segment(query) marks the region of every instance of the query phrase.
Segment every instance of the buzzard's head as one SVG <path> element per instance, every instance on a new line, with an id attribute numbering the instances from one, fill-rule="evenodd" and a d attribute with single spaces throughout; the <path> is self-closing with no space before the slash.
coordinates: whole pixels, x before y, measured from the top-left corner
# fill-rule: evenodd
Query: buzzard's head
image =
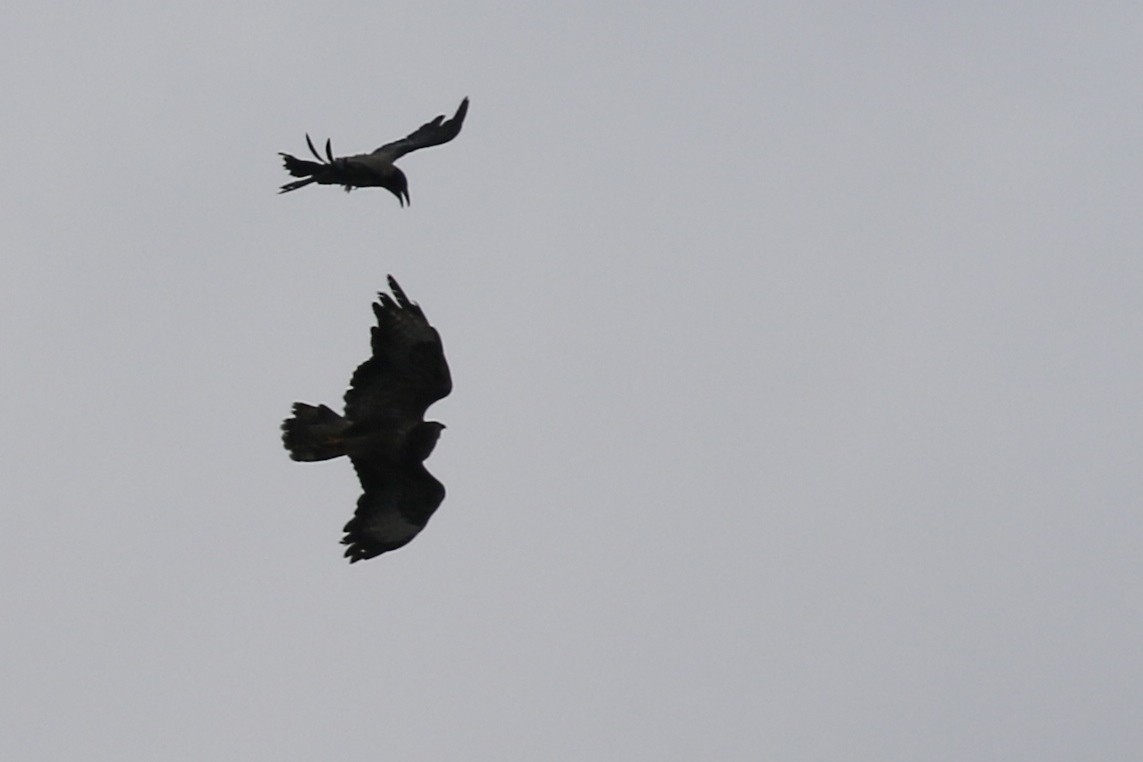
<path id="1" fill-rule="evenodd" d="M 416 462 L 423 462 L 432 452 L 445 426 L 441 423 L 433 421 L 427 421 L 419 424 L 410 431 L 408 441 L 408 453 L 411 459 Z"/>

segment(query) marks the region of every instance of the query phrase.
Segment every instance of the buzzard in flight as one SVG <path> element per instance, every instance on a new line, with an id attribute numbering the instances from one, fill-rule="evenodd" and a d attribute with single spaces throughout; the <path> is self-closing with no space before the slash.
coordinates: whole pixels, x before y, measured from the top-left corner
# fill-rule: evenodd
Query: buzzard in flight
<path id="1" fill-rule="evenodd" d="M 284 445 L 295 461 L 319 461 L 347 455 L 354 466 L 363 489 L 354 517 L 345 525 L 342 543 L 348 546 L 345 555 L 351 563 L 405 546 L 421 531 L 445 497 L 445 487 L 426 470 L 422 462 L 432 453 L 444 424 L 423 420 L 427 407 L 451 393 L 452 382 L 439 335 L 416 303 L 411 302 L 392 276 L 387 279 L 393 296 L 381 292 L 372 307 L 378 323 L 371 330 L 372 356 L 355 370 L 346 393 L 344 417 L 324 405 L 294 404 L 292 417 L 282 423 Z"/>
<path id="2" fill-rule="evenodd" d="M 356 187 L 384 187 L 397 197 L 402 207 L 410 202 L 406 176 L 393 162 L 412 151 L 445 143 L 456 137 L 460 131 L 467 113 L 469 100 L 465 97 L 453 117 L 446 120 L 443 114 L 423 125 L 404 138 L 386 144 L 369 153 L 335 158 L 332 152 L 330 139 L 326 141 L 324 157 L 319 154 L 307 133 L 306 138 L 309 149 L 318 162 L 299 159 L 289 154 L 281 153 L 286 170 L 293 176 L 303 178 L 281 186 L 279 193 L 286 193 L 313 183 L 343 186 L 347 192 Z"/>

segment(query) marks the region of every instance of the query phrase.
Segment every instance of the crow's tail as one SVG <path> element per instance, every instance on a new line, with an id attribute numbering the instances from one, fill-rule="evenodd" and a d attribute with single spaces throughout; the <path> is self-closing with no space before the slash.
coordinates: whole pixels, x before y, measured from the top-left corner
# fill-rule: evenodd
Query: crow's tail
<path id="1" fill-rule="evenodd" d="M 329 165 L 311 161 L 299 159 L 289 154 L 281 153 L 285 168 L 293 177 L 300 177 L 305 179 L 291 182 L 281 186 L 279 193 L 284 193 L 295 190 L 317 181 L 316 175 L 327 169 Z"/>

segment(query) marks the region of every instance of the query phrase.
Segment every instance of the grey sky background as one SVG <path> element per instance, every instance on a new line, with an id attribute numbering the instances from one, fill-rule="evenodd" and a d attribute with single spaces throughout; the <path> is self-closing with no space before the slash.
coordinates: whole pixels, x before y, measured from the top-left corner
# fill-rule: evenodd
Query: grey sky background
<path id="1" fill-rule="evenodd" d="M 1136 758 L 1143 746 L 1141 305 L 1142 11 L 1136 3 L 578 3 L 288 3 L 98 4 L 7 2 L 2 17 L 4 274 L 0 282 L 2 408 L 0 758 L 16 760 L 507 760 L 1056 760 Z M 351 371 L 367 354 L 371 300 L 392 272 L 443 333 L 456 390 L 429 412 L 449 426 L 428 465 L 450 493 L 426 531 L 406 549 L 349 567 L 337 542 L 359 491 L 349 463 L 293 464 L 280 445 L 278 426 L 294 400 L 339 404 Z M 405 157 L 413 205 L 403 211 L 387 191 L 316 188 L 275 196 L 285 178 L 276 151 L 303 152 L 306 130 L 344 154 L 369 150 L 456 106 L 470 95 L 470 118 L 456 142 Z"/>

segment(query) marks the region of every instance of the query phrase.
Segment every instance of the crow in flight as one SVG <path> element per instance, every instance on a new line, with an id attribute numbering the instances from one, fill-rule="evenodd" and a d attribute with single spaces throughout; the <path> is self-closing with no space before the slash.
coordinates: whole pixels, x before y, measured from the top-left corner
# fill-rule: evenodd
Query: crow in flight
<path id="1" fill-rule="evenodd" d="M 383 187 L 395 195 L 403 207 L 410 201 L 406 176 L 393 162 L 411 151 L 446 143 L 459 134 L 468 109 L 468 97 L 462 101 L 453 117 L 446 120 L 442 114 L 403 138 L 386 144 L 369 153 L 342 157 L 333 157 L 330 139 L 325 142 L 325 157 L 319 154 L 307 133 L 306 141 L 317 162 L 297 158 L 282 152 L 285 169 L 294 177 L 305 178 L 282 185 L 278 193 L 286 193 L 313 183 L 343 186 L 347 192 L 356 187 Z"/>

